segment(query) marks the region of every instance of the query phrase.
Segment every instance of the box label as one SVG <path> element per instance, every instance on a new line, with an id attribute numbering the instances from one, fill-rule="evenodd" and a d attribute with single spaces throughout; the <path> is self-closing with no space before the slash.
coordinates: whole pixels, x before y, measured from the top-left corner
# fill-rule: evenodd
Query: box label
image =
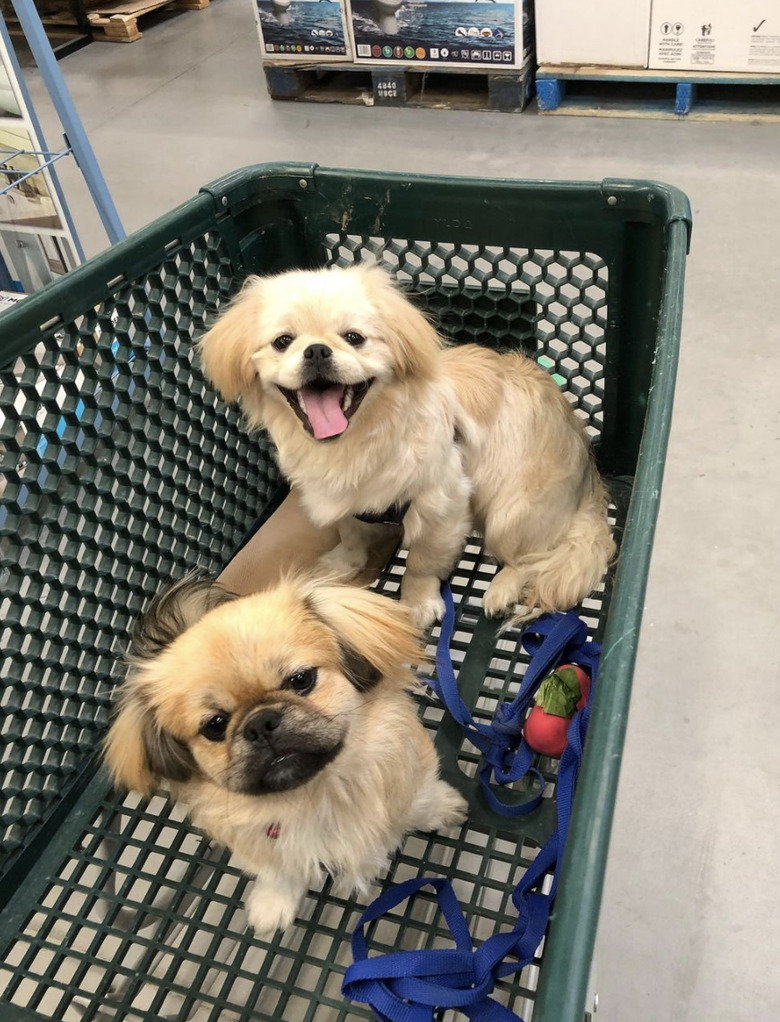
<path id="1" fill-rule="evenodd" d="M 410 63 L 420 62 L 433 63 L 437 62 L 500 65 L 514 65 L 518 50 L 515 25 L 516 7 L 514 3 L 482 2 L 471 0 L 420 0 L 402 3 L 398 0 L 351 0 L 352 25 L 357 58 L 380 61 Z"/>
<path id="2" fill-rule="evenodd" d="M 347 56 L 346 32 L 341 4 L 336 0 L 264 0 L 257 0 L 257 17 L 266 52 L 270 55 L 332 56 Z"/>
<path id="3" fill-rule="evenodd" d="M 753 34 L 749 48 L 748 65 L 754 65 L 758 64 L 765 67 L 777 67 L 780 71 L 780 35 L 763 35 Z"/>
<path id="4" fill-rule="evenodd" d="M 739 5 L 730 0 L 654 0 L 652 11 L 652 30 L 649 67 L 661 69 L 715 71 L 780 72 L 780 13 L 777 4 L 770 4 L 765 0 L 744 0 Z"/>

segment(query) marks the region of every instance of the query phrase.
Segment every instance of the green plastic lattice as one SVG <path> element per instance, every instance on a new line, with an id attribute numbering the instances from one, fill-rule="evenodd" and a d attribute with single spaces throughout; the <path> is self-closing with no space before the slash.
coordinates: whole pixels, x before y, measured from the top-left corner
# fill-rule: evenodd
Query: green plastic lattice
<path id="1" fill-rule="evenodd" d="M 603 259 L 595 254 L 425 242 L 339 234 L 325 237 L 329 265 L 346 266 L 374 259 L 391 270 L 399 281 L 411 288 L 416 299 L 448 337 L 462 343 L 478 343 L 501 349 L 520 349 L 537 358 L 562 381 L 591 438 L 598 438 L 603 417 L 603 406 L 608 269 Z"/>
<path id="2" fill-rule="evenodd" d="M 361 908 L 335 892 L 329 880 L 319 892 L 311 892 L 293 928 L 270 942 L 255 940 L 247 929 L 241 901 L 247 882 L 225 853 L 188 825 L 181 811 L 162 798 L 116 797 L 99 784 L 88 794 L 100 800 L 67 858 L 59 864 L 35 913 L 28 917 L 0 967 L 0 989 L 10 1003 L 34 1008 L 47 1018 L 71 1022 L 114 1022 L 158 1018 L 196 1022 L 333 1022 L 372 1017 L 364 1008 L 344 1003 L 339 993 L 342 976 L 351 959 L 349 941 Z M 515 826 L 477 811 L 463 829 L 441 835 L 410 834 L 381 885 L 443 871 L 451 877 L 478 943 L 512 918 L 511 890 L 554 826 L 555 762 L 542 757 L 540 765 L 548 783 L 544 811 L 535 813 L 519 841 Z M 480 621 L 479 602 L 496 566 L 484 557 L 477 537 L 470 540 L 452 580 L 458 623 L 451 650 L 456 671 L 461 672 Z M 370 928 L 371 945 L 381 950 L 450 946 L 434 897 L 424 894 Z M 488 721 L 498 702 L 516 693 L 528 661 L 515 630 L 493 642 L 494 652 L 475 701 L 475 718 Z M 500 985 L 498 997 L 526 1017 L 538 982 L 538 963 Z M 405 551 L 399 551 L 383 572 L 375 588 L 391 598 L 397 595 L 405 565 Z M 473 748 L 461 742 L 453 780 L 468 791 L 478 762 Z M 580 609 L 595 638 L 602 615 L 604 590 L 600 590 Z M 423 720 L 442 738 L 442 709 L 433 699 L 422 704 Z M 450 1011 L 441 1022 L 458 1022 L 466 1017 Z M 433 654 L 439 628 L 433 629 L 428 653 Z"/>
<path id="3" fill-rule="evenodd" d="M 157 270 L 134 282 L 123 282 L 114 294 L 79 318 L 52 331 L 29 354 L 20 355 L 0 377 L 0 537 L 2 541 L 2 690 L 4 761 L 0 846 L 6 866 L 28 842 L 106 727 L 118 656 L 124 652 L 131 623 L 160 584 L 198 563 L 212 568 L 224 559 L 275 489 L 278 477 L 263 440 L 238 445 L 238 413 L 219 406 L 194 361 L 192 341 L 233 285 L 231 264 L 218 233 L 172 249 Z"/>
<path id="4" fill-rule="evenodd" d="M 268 440 L 245 434 L 236 411 L 225 408 L 205 384 L 193 356 L 193 340 L 248 273 L 353 262 L 373 255 L 389 267 L 454 340 L 525 349 L 553 373 L 584 420 L 611 488 L 616 532 L 622 540 L 619 567 L 579 610 L 606 650 L 553 924 L 532 965 L 498 986 L 500 999 L 533 1022 L 581 1022 L 671 409 L 690 214 L 684 196 L 661 184 L 613 181 L 593 185 L 405 177 L 272 164 L 232 174 L 148 228 L 0 318 L 0 602 L 3 648 L 3 809 L 0 836 L 0 1016 L 4 1022 L 339 1022 L 371 1016 L 339 995 L 352 929 L 361 909 L 325 883 L 289 931 L 264 944 L 247 931 L 240 900 L 247 880 L 160 795 L 148 801 L 113 794 L 95 761 L 130 624 L 159 585 L 195 566 L 216 570 L 278 496 L 280 483 Z M 525 820 L 496 819 L 475 793 L 476 753 L 435 702 L 420 709 L 434 735 L 446 777 L 471 796 L 471 817 L 462 830 L 440 835 L 410 835 L 379 886 L 422 874 L 451 876 L 477 942 L 512 923 L 511 888 L 554 826 L 555 763 L 541 760 L 549 797 Z M 515 692 L 527 664 L 516 631 L 500 636 L 481 613 L 481 598 L 496 568 L 472 538 L 451 581 L 458 609 L 452 652 L 462 694 L 478 719 L 489 720 L 498 703 Z M 369 937 L 376 950 L 439 945 L 447 939 L 433 899 L 424 893 L 374 925 Z M 396 596 L 405 561 L 400 550 L 378 580 L 379 591 Z"/>

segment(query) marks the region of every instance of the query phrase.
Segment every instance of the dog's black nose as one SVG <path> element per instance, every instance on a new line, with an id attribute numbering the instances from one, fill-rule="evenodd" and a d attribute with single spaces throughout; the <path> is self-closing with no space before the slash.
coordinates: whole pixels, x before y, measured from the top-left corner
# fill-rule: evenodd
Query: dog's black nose
<path id="1" fill-rule="evenodd" d="M 311 344 L 304 351 L 304 358 L 308 360 L 312 360 L 315 364 L 330 359 L 332 352 L 331 348 L 324 344 Z"/>
<path id="2" fill-rule="evenodd" d="M 268 709 L 259 712 L 251 717 L 244 725 L 244 737 L 248 742 L 253 743 L 267 739 L 270 735 L 278 729 L 282 719 L 281 711 L 273 709 Z"/>

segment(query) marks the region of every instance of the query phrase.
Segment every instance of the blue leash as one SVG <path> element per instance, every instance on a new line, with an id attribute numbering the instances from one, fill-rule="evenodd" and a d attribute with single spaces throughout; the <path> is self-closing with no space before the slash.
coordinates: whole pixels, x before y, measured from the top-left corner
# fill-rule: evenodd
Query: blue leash
<path id="1" fill-rule="evenodd" d="M 573 662 L 587 669 L 592 681 L 586 706 L 575 714 L 568 728 L 566 748 L 559 764 L 557 799 L 557 827 L 517 885 L 511 898 L 519 916 L 510 931 L 496 933 L 474 951 L 468 926 L 449 879 L 424 877 L 402 882 L 379 896 L 361 916 L 352 939 L 354 963 L 347 969 L 341 991 L 346 998 L 371 1005 L 379 1022 L 435 1022 L 435 1011 L 456 1008 L 474 1022 L 519 1022 L 516 1014 L 490 996 L 498 979 L 523 969 L 531 960 L 546 930 L 555 897 L 598 670 L 600 645 L 587 641 L 587 627 L 575 613 L 546 614 L 530 625 L 521 642 L 532 657 L 519 691 L 512 701 L 499 705 L 490 726 L 476 722 L 460 697 L 449 651 L 455 623 L 455 609 L 449 584 L 441 583 L 445 609 L 436 656 L 437 680 L 429 683 L 470 740 L 483 754 L 478 780 L 487 803 L 496 812 L 507 817 L 527 814 L 541 803 L 545 781 L 532 763 L 534 754 L 521 735 L 526 712 L 541 681 L 563 662 Z M 454 941 L 455 948 L 396 952 L 370 957 L 365 927 L 425 887 L 432 887 Z M 501 786 L 518 780 L 529 772 L 540 788 L 528 801 L 512 806 L 500 800 L 491 786 L 491 779 Z M 550 894 L 534 890 L 552 868 L 554 872 Z"/>

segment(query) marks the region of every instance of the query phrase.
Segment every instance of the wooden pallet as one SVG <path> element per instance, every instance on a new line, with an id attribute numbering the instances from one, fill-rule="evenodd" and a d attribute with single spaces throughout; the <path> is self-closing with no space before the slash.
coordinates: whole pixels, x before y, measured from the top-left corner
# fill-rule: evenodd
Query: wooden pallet
<path id="1" fill-rule="evenodd" d="M 36 0 L 35 7 L 53 51 L 58 58 L 70 53 L 91 41 L 90 30 L 80 0 Z M 17 55 L 25 67 L 34 63 L 14 8 L 10 0 L 0 0 L 0 11 L 13 41 Z"/>
<path id="2" fill-rule="evenodd" d="M 767 122 L 780 120 L 780 75 L 719 72 L 666 72 L 641 69 L 625 69 L 591 66 L 541 65 L 535 74 L 539 113 L 551 114 L 612 117 L 636 117 L 670 119 L 683 117 L 694 120 L 729 120 Z"/>
<path id="3" fill-rule="evenodd" d="M 130 0 L 126 2 L 100 3 L 88 12 L 87 17 L 96 40 L 111 42 L 133 42 L 141 38 L 142 34 L 138 27 L 138 19 L 163 8 L 170 8 L 176 10 L 200 10 L 209 6 L 210 0 Z"/>
<path id="4" fill-rule="evenodd" d="M 46 35 L 55 57 L 59 59 L 91 43 L 91 33 L 86 30 L 82 31 L 63 24 L 56 25 L 46 25 Z M 8 21 L 7 26 L 10 35 L 18 58 L 23 67 L 34 67 L 35 63 L 27 43 L 26 37 L 18 21 L 14 22 Z"/>
<path id="5" fill-rule="evenodd" d="M 362 65 L 345 62 L 305 63 L 276 62 L 266 60 L 264 66 L 268 92 L 273 99 L 388 107 L 404 107 L 481 110 L 520 112 L 528 103 L 533 93 L 534 76 L 532 68 L 487 71 L 483 68 L 444 68 L 431 64 L 399 65 Z"/>

